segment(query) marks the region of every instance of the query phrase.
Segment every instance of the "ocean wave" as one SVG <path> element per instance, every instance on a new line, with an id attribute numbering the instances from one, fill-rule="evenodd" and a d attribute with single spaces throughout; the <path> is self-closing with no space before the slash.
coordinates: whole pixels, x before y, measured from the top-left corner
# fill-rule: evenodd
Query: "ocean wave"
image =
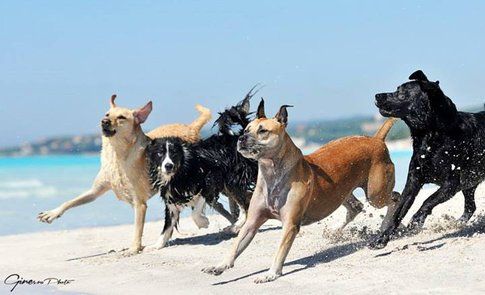
<path id="1" fill-rule="evenodd" d="M 26 188 L 41 187 L 45 185 L 39 180 L 37 179 L 27 179 L 25 180 L 14 180 L 0 181 L 0 189 L 5 188 Z"/>
<path id="2" fill-rule="evenodd" d="M 41 181 L 37 179 L 27 179 L 25 180 L 14 180 L 0 181 L 0 199 L 23 198 L 38 197 L 42 198 L 51 197 L 56 195 L 60 192 L 53 186 L 46 185 Z"/>

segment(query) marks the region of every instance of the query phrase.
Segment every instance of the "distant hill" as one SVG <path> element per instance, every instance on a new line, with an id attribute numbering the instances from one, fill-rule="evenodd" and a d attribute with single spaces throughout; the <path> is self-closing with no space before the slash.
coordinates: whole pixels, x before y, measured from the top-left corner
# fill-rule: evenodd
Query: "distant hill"
<path id="1" fill-rule="evenodd" d="M 348 118 L 332 120 L 316 120 L 290 123 L 288 130 L 289 134 L 302 146 L 315 144 L 320 145 L 341 137 L 351 135 L 373 135 L 385 120 L 380 115 L 375 116 L 359 116 Z M 37 155 L 60 154 L 74 154 L 97 153 L 101 150 L 101 135 L 90 135 L 78 136 L 66 136 L 49 138 L 15 147 L 0 149 L 0 156 L 20 156 Z M 409 129 L 402 121 L 398 121 L 392 129 L 388 136 L 388 140 L 394 140 L 403 139 L 409 137 Z M 484 109 L 482 105 L 481 107 L 467 108 L 466 111 L 476 112 Z M 214 131 L 206 129 L 202 131 L 204 137 L 212 133 Z"/>
<path id="2" fill-rule="evenodd" d="M 360 116 L 345 119 L 327 120 L 319 120 L 304 122 L 297 122 L 289 126 L 288 130 L 291 136 L 298 138 L 303 138 L 306 143 L 323 144 L 335 139 L 345 136 L 354 135 L 370 135 L 374 134 L 384 121 L 384 118 L 377 116 Z M 387 139 L 394 140 L 409 137 L 409 131 L 406 125 L 400 121 L 394 126 Z"/>

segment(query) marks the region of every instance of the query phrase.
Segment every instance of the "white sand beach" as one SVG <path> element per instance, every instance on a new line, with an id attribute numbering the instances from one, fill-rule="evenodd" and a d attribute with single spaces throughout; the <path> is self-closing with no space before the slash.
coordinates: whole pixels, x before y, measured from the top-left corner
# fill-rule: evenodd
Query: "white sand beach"
<path id="1" fill-rule="evenodd" d="M 485 292 L 485 199 L 481 198 L 485 191 L 482 185 L 477 192 L 477 212 L 467 226 L 458 226 L 452 219 L 461 215 L 463 206 L 463 198 L 460 194 L 447 203 L 438 207 L 428 221 L 424 231 L 417 235 L 405 237 L 390 242 L 387 248 L 375 251 L 364 247 L 369 234 L 377 229 L 383 213 L 366 206 L 366 213 L 361 215 L 340 234 L 334 229 L 344 221 L 345 210 L 341 208 L 333 215 L 319 223 L 303 227 L 292 248 L 284 268 L 284 275 L 275 282 L 261 285 L 254 284 L 253 280 L 268 268 L 277 247 L 281 232 L 277 220 L 264 225 L 249 247 L 236 262 L 235 267 L 218 277 L 210 276 L 199 271 L 204 267 L 218 263 L 227 252 L 232 242 L 231 237 L 218 232 L 227 225 L 219 216 L 212 216 L 210 229 L 197 230 L 190 219 L 183 219 L 171 245 L 163 250 L 126 257 L 120 252 L 100 255 L 112 249 L 119 249 L 129 245 L 133 228 L 129 225 L 5 236 L 0 237 L 0 274 L 2 278 L 0 293 L 7 293 L 14 285 L 4 285 L 3 281 L 9 274 L 19 274 L 22 278 L 38 280 L 47 278 L 70 279 L 75 280 L 67 285 L 17 285 L 13 294 L 38 294 L 54 292 L 101 294 L 254 294 L 398 294 L 456 294 L 460 293 L 477 294 Z M 155 242 L 163 222 L 147 223 L 144 239 L 145 243 Z M 424 199 L 432 190 L 428 189 L 422 192 L 411 211 L 415 212 Z"/>

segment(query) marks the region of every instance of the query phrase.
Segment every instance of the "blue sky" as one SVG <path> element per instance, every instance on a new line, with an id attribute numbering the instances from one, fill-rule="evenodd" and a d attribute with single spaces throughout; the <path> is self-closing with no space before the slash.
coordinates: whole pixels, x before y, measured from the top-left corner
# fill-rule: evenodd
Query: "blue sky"
<path id="1" fill-rule="evenodd" d="M 0 146 L 6 146 L 54 135 L 87 134 L 98 132 L 99 120 L 108 108 L 108 98 L 113 92 L 118 94 L 119 104 L 132 107 L 142 105 L 149 99 L 154 100 L 154 110 L 145 127 L 149 129 L 162 123 L 189 122 L 195 117 L 194 104 L 201 103 L 217 111 L 239 100 L 250 87 L 259 81 L 267 86 L 260 93 L 267 99 L 267 113 L 274 113 L 279 104 L 293 104 L 289 120 L 321 119 L 376 113 L 373 100 L 374 93 L 393 90 L 416 69 L 423 69 L 430 79 L 439 80 L 445 92 L 461 107 L 483 103 L 485 99 L 485 37 L 485 1 L 469 1 L 318 1 L 0 1 Z"/>

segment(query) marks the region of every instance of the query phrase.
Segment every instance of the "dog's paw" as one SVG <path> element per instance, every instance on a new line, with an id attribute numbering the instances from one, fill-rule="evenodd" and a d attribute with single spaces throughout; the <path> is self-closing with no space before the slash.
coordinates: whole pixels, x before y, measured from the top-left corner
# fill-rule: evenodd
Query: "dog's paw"
<path id="1" fill-rule="evenodd" d="M 414 234 L 420 231 L 424 226 L 428 214 L 418 211 L 412 218 L 408 225 L 406 229 L 406 232 Z"/>
<path id="2" fill-rule="evenodd" d="M 415 234 L 419 232 L 423 228 L 424 222 L 413 220 L 415 221 L 411 221 L 406 228 L 404 233 L 411 234 Z"/>
<path id="3" fill-rule="evenodd" d="M 137 246 L 133 247 L 133 246 L 128 249 L 125 250 L 122 254 L 123 257 L 130 257 L 141 253 L 143 249 L 143 247 L 141 246 Z"/>
<path id="4" fill-rule="evenodd" d="M 56 209 L 48 211 L 39 213 L 37 217 L 37 218 L 40 222 L 49 223 L 49 224 L 53 222 L 53 221 L 61 216 L 61 214 L 59 210 Z"/>
<path id="5" fill-rule="evenodd" d="M 161 245 L 157 243 L 154 244 L 150 245 L 149 245 L 145 247 L 144 246 L 143 252 L 151 252 L 155 251 L 160 250 L 165 247 L 163 246 L 165 245 Z"/>
<path id="6" fill-rule="evenodd" d="M 235 234 L 237 235 L 242 227 L 243 226 L 241 226 L 237 224 L 233 224 L 233 225 L 228 226 L 224 228 L 222 230 L 224 233 Z"/>
<path id="7" fill-rule="evenodd" d="M 204 228 L 208 228 L 210 223 L 209 219 L 204 215 L 193 215 L 192 218 L 194 222 L 197 226 L 200 229 Z"/>
<path id="8" fill-rule="evenodd" d="M 389 240 L 389 236 L 387 235 L 380 235 L 371 241 L 370 241 L 368 245 L 368 248 L 375 250 L 382 249 L 388 244 Z"/>
<path id="9" fill-rule="evenodd" d="M 128 258 L 126 257 L 131 257 L 137 255 L 141 253 L 140 251 L 132 250 L 128 250 L 124 252 L 123 251 L 122 256 Z"/>
<path id="10" fill-rule="evenodd" d="M 274 273 L 270 272 L 269 272 L 265 274 L 265 275 L 257 277 L 254 281 L 254 283 L 259 284 L 270 282 L 275 280 L 282 275 Z"/>
<path id="11" fill-rule="evenodd" d="M 201 271 L 205 273 L 217 276 L 220 275 L 226 270 L 230 268 L 230 267 L 225 265 L 223 266 L 215 266 L 203 268 Z"/>
<path id="12" fill-rule="evenodd" d="M 467 224 L 470 219 L 471 219 L 472 215 L 472 214 L 467 213 L 463 213 L 463 215 L 456 221 L 460 224 L 463 225 Z"/>

